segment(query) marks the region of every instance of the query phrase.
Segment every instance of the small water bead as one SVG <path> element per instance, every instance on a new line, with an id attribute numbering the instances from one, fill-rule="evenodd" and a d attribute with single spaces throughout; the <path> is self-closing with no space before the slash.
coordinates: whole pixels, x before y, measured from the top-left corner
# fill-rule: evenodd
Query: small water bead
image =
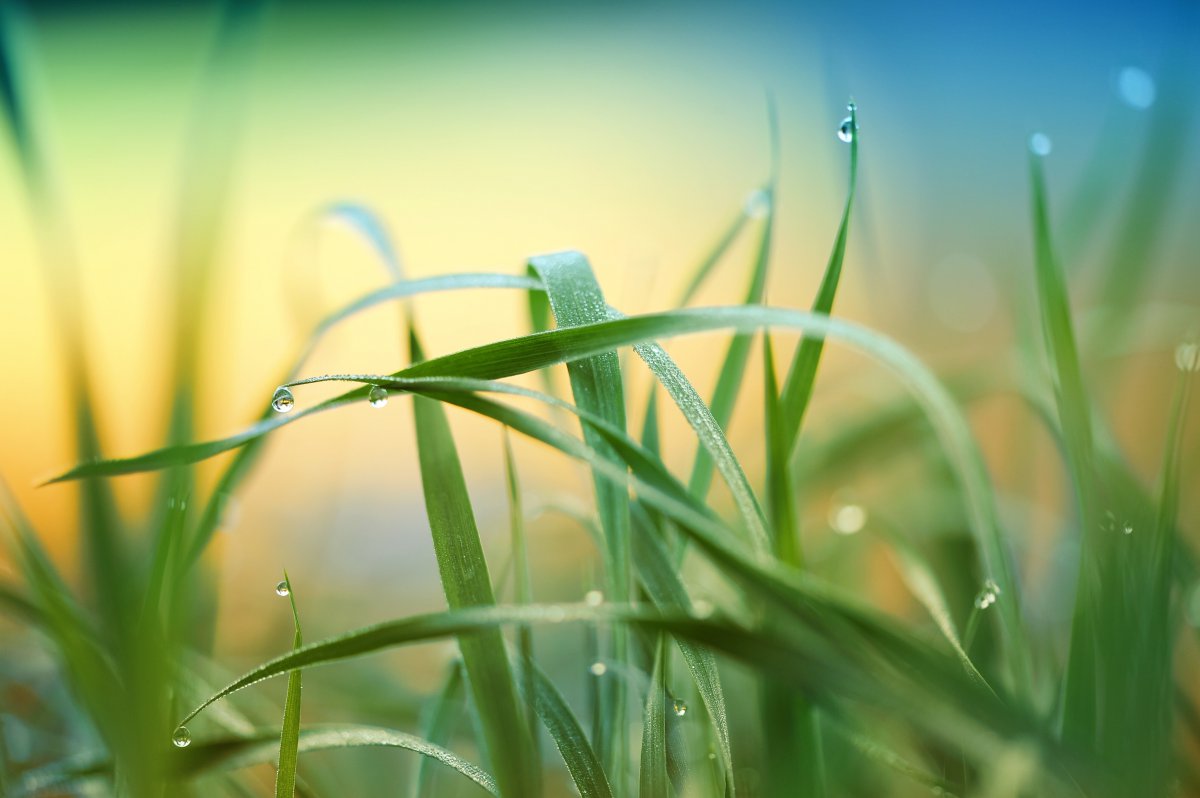
<path id="1" fill-rule="evenodd" d="M 866 510 L 862 506 L 852 503 L 834 505 L 829 514 L 829 525 L 836 532 L 843 535 L 852 535 L 858 533 L 865 527 L 868 517 Z"/>
<path id="2" fill-rule="evenodd" d="M 675 698 L 671 707 L 674 713 L 678 717 L 683 717 L 687 714 L 688 708 L 686 702 L 681 699 Z"/>
<path id="3" fill-rule="evenodd" d="M 1032 134 L 1029 140 L 1029 148 L 1032 153 L 1040 157 L 1044 157 L 1049 155 L 1052 149 L 1052 143 L 1050 138 L 1042 132 Z"/>
<path id="4" fill-rule="evenodd" d="M 1128 522 L 1125 522 L 1122 528 L 1123 533 L 1126 535 L 1131 535 L 1134 530 L 1132 524 Z"/>
<path id="5" fill-rule="evenodd" d="M 174 732 L 172 738 L 173 745 L 178 748 L 185 748 L 191 744 L 191 736 L 189 730 L 184 726 L 179 726 Z"/>
<path id="6" fill-rule="evenodd" d="M 977 609 L 982 610 L 989 608 L 997 601 L 1001 591 L 998 585 L 993 580 L 989 579 L 985 581 L 983 587 L 976 597 L 974 604 Z"/>
<path id="7" fill-rule="evenodd" d="M 705 619 L 711 617 L 715 610 L 714 604 L 706 599 L 698 599 L 693 602 L 692 608 L 694 616 L 701 619 Z"/>
<path id="8" fill-rule="evenodd" d="M 381 386 L 373 385 L 368 394 L 368 401 L 371 407 L 376 408 L 381 408 L 387 405 L 388 401 L 388 391 Z"/>
<path id="9" fill-rule="evenodd" d="M 836 134 L 841 141 L 848 143 L 852 142 L 856 135 L 858 127 L 853 117 L 848 115 L 841 123 Z"/>
<path id="10" fill-rule="evenodd" d="M 590 665 L 589 670 L 594 676 L 603 676 L 607 671 L 607 666 L 602 662 L 597 661 Z"/>
<path id="11" fill-rule="evenodd" d="M 277 412 L 282 413 L 290 412 L 294 408 L 295 402 L 294 396 L 290 389 L 285 386 L 281 386 L 274 392 L 271 403 L 272 408 Z"/>
<path id="12" fill-rule="evenodd" d="M 281 580 L 276 585 L 274 589 L 277 596 L 285 597 L 290 594 L 290 586 L 287 580 Z"/>
<path id="13" fill-rule="evenodd" d="M 584 600 L 586 605 L 590 607 L 598 607 L 604 603 L 604 596 L 602 592 L 598 590 L 591 590 L 586 593 Z"/>
<path id="14" fill-rule="evenodd" d="M 1179 344 L 1175 351 L 1175 362 L 1177 367 L 1181 372 L 1188 373 L 1192 373 L 1200 371 L 1200 343 L 1192 342 L 1187 342 Z"/>

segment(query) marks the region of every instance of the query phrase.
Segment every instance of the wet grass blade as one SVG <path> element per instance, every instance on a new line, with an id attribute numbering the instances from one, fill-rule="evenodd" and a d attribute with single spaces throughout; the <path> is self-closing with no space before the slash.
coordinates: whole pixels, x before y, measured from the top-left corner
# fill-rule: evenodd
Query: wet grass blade
<path id="1" fill-rule="evenodd" d="M 607 304 L 586 258 L 578 252 L 563 252 L 531 258 L 529 267 L 543 282 L 558 328 L 570 328 L 606 320 L 609 316 Z M 593 474 L 596 503 L 605 543 L 604 567 L 608 593 L 616 602 L 633 600 L 628 488 Z M 623 380 L 616 351 L 605 351 L 567 364 L 575 405 L 604 419 L 623 432 L 626 422 Z M 627 693 L 622 679 L 607 679 L 600 683 L 600 724 L 602 733 L 596 743 L 611 779 L 622 792 L 625 781 L 628 731 L 626 720 Z M 620 669 L 631 664 L 627 629 L 613 628 L 611 656 Z M 622 462 L 609 442 L 592 427 L 584 425 L 584 439 L 592 449 L 615 463 Z"/>
<path id="2" fill-rule="evenodd" d="M 442 404 L 424 397 L 413 398 L 418 454 L 428 517 L 447 603 L 452 609 L 495 604 L 491 584 L 461 466 Z M 532 740 L 527 735 L 502 637 L 497 629 L 460 637 L 459 644 L 482 731 L 483 744 L 503 796 L 521 796 L 539 793 L 539 774 L 533 772 Z M 414 361 L 423 356 L 414 331 L 409 332 Z"/>
<path id="3" fill-rule="evenodd" d="M 641 745 L 640 780 L 639 797 L 644 798 L 656 798 L 669 795 L 673 792 L 667 770 L 666 720 L 665 644 L 660 635 L 655 650 L 655 655 L 650 687 L 644 703 L 643 716 L 643 729 Z"/>
<path id="4" fill-rule="evenodd" d="M 299 747 L 301 694 L 301 670 L 289 672 L 282 728 L 279 741 L 277 769 L 275 787 L 276 798 L 293 798 L 295 793 Z M 294 587 L 285 569 L 284 578 L 294 622 L 293 652 L 303 645 L 302 632 L 296 603 Z"/>
<path id="5" fill-rule="evenodd" d="M 786 452 L 794 450 L 813 390 L 817 370 L 824 345 L 823 339 L 804 336 L 797 348 L 785 381 L 781 400 L 782 426 Z M 849 185 L 846 202 L 833 248 L 816 297 L 812 305 L 812 312 L 829 315 L 832 310 L 841 275 L 848 236 L 848 227 L 856 190 L 859 140 L 856 107 L 850 103 L 850 120 L 854 132 L 850 141 L 849 172 Z"/>
<path id="6" fill-rule="evenodd" d="M 432 744 L 442 746 L 447 744 L 461 717 L 464 707 L 464 681 L 461 661 L 455 661 L 450 665 L 445 683 L 437 696 L 425 730 L 425 738 Z M 429 760 L 424 758 L 418 764 L 414 793 L 419 798 L 433 798 L 435 781 L 433 769 L 429 765 Z"/>

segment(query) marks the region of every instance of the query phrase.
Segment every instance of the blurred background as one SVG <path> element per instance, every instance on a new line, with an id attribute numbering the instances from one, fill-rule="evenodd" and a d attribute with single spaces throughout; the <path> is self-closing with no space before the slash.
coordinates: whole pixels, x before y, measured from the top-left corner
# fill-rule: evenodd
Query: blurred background
<path id="1" fill-rule="evenodd" d="M 1101 276 L 1117 268 L 1140 274 L 1133 332 L 1107 353 L 1102 333 L 1086 367 L 1118 437 L 1149 482 L 1161 459 L 1176 343 L 1199 329 L 1200 153 L 1195 134 L 1200 17 L 1193 2 L 967 4 L 938 0 L 919 3 L 564 2 L 552 4 L 309 2 L 267 4 L 248 56 L 224 63 L 215 51 L 221 11 L 213 3 L 45 2 L 15 16 L 27 104 L 79 266 L 81 323 L 108 455 L 131 455 L 163 444 L 170 415 L 177 280 L 195 246 L 186 193 L 207 197 L 208 305 L 193 323 L 199 360 L 195 430 L 201 439 L 232 434 L 260 413 L 287 362 L 321 314 L 388 280 L 375 254 L 350 227 L 317 215 L 333 202 L 360 202 L 386 221 L 409 276 L 476 270 L 521 273 L 528 255 L 569 248 L 587 253 L 611 304 L 630 314 L 671 307 L 694 268 L 769 173 L 767 94 L 778 108 L 782 160 L 768 304 L 807 308 L 821 277 L 845 198 L 848 147 L 834 135 L 851 98 L 858 104 L 862 171 L 837 313 L 888 333 L 944 374 L 1006 362 L 1020 335 L 1033 335 L 1028 139 L 1045 134 L 1051 209 L 1082 329 L 1103 328 Z M 220 599 L 216 657 L 234 670 L 288 646 L 291 622 L 271 588 L 288 567 L 311 637 L 443 605 L 420 495 L 409 403 L 393 400 L 382 413 L 365 406 L 319 416 L 274 436 L 254 475 L 232 502 L 211 555 Z M 72 463 L 68 394 L 32 205 L 7 128 L 0 140 L 0 470 L 65 568 L 78 568 L 74 487 L 33 487 Z M 851 568 L 885 606 L 906 602 L 866 543 L 836 534 L 839 506 L 862 507 L 867 529 L 877 517 L 920 518 L 921 462 L 893 448 L 805 478 L 805 538 L 820 569 Z M 1065 502 L 1057 456 L 1015 399 L 999 397 L 969 410 L 999 486 L 1014 489 L 1033 593 L 1069 597 L 1055 564 L 1075 562 L 1049 535 Z M 531 523 L 536 596 L 576 601 L 592 583 L 596 559 L 587 535 L 544 504 L 590 505 L 588 473 L 531 443 L 516 441 Z M 462 292 L 416 300 L 428 350 L 437 355 L 527 330 L 519 292 Z M 819 441 L 899 392 L 894 382 L 866 360 L 833 346 L 827 352 L 805 436 Z M 495 425 L 451 411 L 483 535 L 497 572 L 507 558 L 507 511 Z M 337 329 L 318 349 L 302 373 L 394 371 L 404 365 L 395 308 L 380 307 Z M 409 650 L 306 680 L 306 706 L 319 707 L 375 668 L 387 668 L 397 703 L 435 686 L 452 645 Z M 756 237 L 749 233 L 728 256 L 696 304 L 735 304 L 744 293 Z M 751 473 L 762 463 L 760 387 L 748 380 L 729 435 Z M 702 394 L 711 392 L 724 339 L 705 335 L 668 345 Z M 662 405 L 667 460 L 685 474 L 696 445 L 684 421 Z M 154 482 L 131 476 L 116 481 L 123 509 L 146 513 Z M 912 507 L 876 505 L 901 484 L 917 485 Z M 638 363 L 627 363 L 637 403 L 650 383 Z M 1184 447 L 1184 474 L 1197 474 L 1200 446 Z M 1184 489 L 1182 517 L 1196 517 L 1197 492 Z M 317 387 L 297 390 L 300 406 L 327 394 Z M 1027 471 L 1028 455 L 1043 454 L 1044 470 Z"/>

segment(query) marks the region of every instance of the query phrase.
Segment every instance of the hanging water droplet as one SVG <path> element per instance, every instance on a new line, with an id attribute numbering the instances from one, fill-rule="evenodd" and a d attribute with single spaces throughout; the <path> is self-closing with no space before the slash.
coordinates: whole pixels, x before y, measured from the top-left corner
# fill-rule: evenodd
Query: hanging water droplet
<path id="1" fill-rule="evenodd" d="M 681 699 L 677 698 L 673 700 L 672 709 L 674 713 L 677 717 L 683 717 L 687 714 L 688 708 L 686 702 Z"/>
<path id="2" fill-rule="evenodd" d="M 853 117 L 848 115 L 841 123 L 836 134 L 841 141 L 848 143 L 852 142 L 856 135 L 858 127 Z"/>
<path id="3" fill-rule="evenodd" d="M 607 671 L 607 666 L 602 662 L 596 661 L 589 667 L 589 671 L 595 676 L 603 676 Z"/>
<path id="4" fill-rule="evenodd" d="M 1052 143 L 1049 137 L 1042 133 L 1038 132 L 1033 134 L 1029 140 L 1029 147 L 1031 152 L 1040 157 L 1044 157 L 1050 154 L 1052 147 Z"/>
<path id="5" fill-rule="evenodd" d="M 714 605 L 709 601 L 705 599 L 696 599 L 693 604 L 693 614 L 698 618 L 704 619 L 711 617 L 715 610 Z"/>
<path id="6" fill-rule="evenodd" d="M 599 607 L 604 601 L 604 596 L 602 592 L 598 590 L 590 590 L 585 595 L 585 604 L 590 607 Z"/>
<path id="7" fill-rule="evenodd" d="M 1123 526 L 1122 530 L 1125 535 L 1131 535 L 1134 530 L 1132 524 L 1126 521 Z"/>
<path id="8" fill-rule="evenodd" d="M 981 590 L 977 595 L 974 602 L 975 607 L 980 610 L 984 610 L 991 606 L 996 602 L 1001 591 L 998 585 L 993 580 L 988 579 Z"/>
<path id="9" fill-rule="evenodd" d="M 174 732 L 172 738 L 172 742 L 175 747 L 184 748 L 191 744 L 191 736 L 189 730 L 184 726 L 179 726 Z"/>
<path id="10" fill-rule="evenodd" d="M 858 504 L 849 503 L 845 504 L 837 504 L 831 508 L 828 521 L 831 528 L 839 534 L 850 535 L 860 532 L 865 526 L 868 516 L 866 510 Z"/>
<path id="11" fill-rule="evenodd" d="M 388 393 L 386 389 L 381 386 L 373 385 L 368 394 L 368 401 L 372 408 L 381 408 L 387 405 L 388 401 Z"/>
<path id="12" fill-rule="evenodd" d="M 285 597 L 290 594 L 290 586 L 287 580 L 281 580 L 276 585 L 274 589 L 277 596 Z"/>
<path id="13" fill-rule="evenodd" d="M 1178 369 L 1183 372 L 1188 373 L 1200 371 L 1200 344 L 1193 342 L 1186 342 L 1178 345 L 1175 351 L 1175 362 Z"/>
<path id="14" fill-rule="evenodd" d="M 283 413 L 291 412 L 295 404 L 294 394 L 285 386 L 278 387 L 272 397 L 271 405 L 276 412 Z"/>

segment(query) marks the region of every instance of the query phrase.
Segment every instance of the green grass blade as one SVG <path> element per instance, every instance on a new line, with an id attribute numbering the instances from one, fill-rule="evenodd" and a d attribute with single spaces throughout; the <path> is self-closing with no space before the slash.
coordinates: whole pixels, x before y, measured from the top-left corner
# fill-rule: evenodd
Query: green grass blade
<path id="1" fill-rule="evenodd" d="M 823 339 L 805 336 L 797 347 L 785 381 L 781 400 L 783 432 L 786 450 L 790 452 L 794 449 L 813 390 L 817 370 L 824 345 Z M 856 106 L 851 102 L 849 109 L 854 134 L 849 143 L 849 185 L 846 202 L 833 248 L 812 307 L 812 312 L 829 315 L 832 310 L 842 270 L 848 236 L 848 227 L 856 189 L 859 141 Z"/>
<path id="2" fill-rule="evenodd" d="M 639 796 L 643 798 L 656 798 L 669 795 L 673 792 L 667 770 L 666 719 L 665 642 L 660 639 L 655 648 L 655 655 L 650 687 L 644 703 Z"/>
<path id="3" fill-rule="evenodd" d="M 579 722 L 561 695 L 550 680 L 532 662 L 526 662 L 520 667 L 532 673 L 532 681 L 535 691 L 535 704 L 543 724 L 554 741 L 570 773 L 575 786 L 582 798 L 612 798 L 612 789 L 596 752 L 588 741 Z"/>
<path id="4" fill-rule="evenodd" d="M 564 252 L 532 258 L 528 268 L 542 280 L 558 327 L 570 328 L 606 320 L 609 316 L 607 304 L 586 258 L 578 252 Z M 626 602 L 633 598 L 628 489 L 594 474 L 593 481 L 598 513 L 604 535 L 606 588 L 613 601 Z M 608 351 L 568 363 L 567 367 L 576 406 L 599 416 L 624 432 L 626 421 L 623 381 L 616 351 Z M 602 733 L 596 743 L 612 780 L 621 791 L 625 782 L 628 733 L 626 719 L 627 696 L 623 679 L 607 679 L 600 682 L 601 703 L 600 725 Z M 627 629 L 613 628 L 611 657 L 622 668 L 631 664 Z M 584 425 L 584 439 L 595 451 L 616 463 L 622 462 L 607 440 L 592 427 Z"/>
<path id="5" fill-rule="evenodd" d="M 464 706 L 464 681 L 461 661 L 454 661 L 449 668 L 446 680 L 435 701 L 433 710 L 425 727 L 425 738 L 432 744 L 442 746 L 448 743 L 461 717 Z M 434 790 L 434 773 L 427 758 L 422 758 L 418 765 L 414 792 L 417 798 L 433 798 L 436 794 Z"/>
<path id="6" fill-rule="evenodd" d="M 414 415 L 418 452 L 427 512 L 446 599 L 451 609 L 495 604 L 488 571 L 457 452 L 442 404 L 424 397 L 414 397 Z M 497 630 L 459 637 L 459 645 L 483 735 L 483 744 L 503 796 L 535 795 L 540 791 L 538 775 L 532 771 L 532 741 L 526 733 L 502 636 Z M 421 357 L 420 348 L 410 328 L 414 360 Z"/>
<path id="7" fill-rule="evenodd" d="M 301 683 L 302 671 L 296 670 L 289 673 L 282 728 L 279 740 L 278 759 L 275 787 L 276 798 L 291 798 L 295 795 L 300 733 Z M 295 597 L 295 589 L 285 569 L 284 578 L 294 622 L 293 652 L 303 645 L 302 632 Z"/>
<path id="8" fill-rule="evenodd" d="M 516 465 L 507 426 L 505 427 L 503 437 L 506 483 L 508 491 L 513 565 L 515 576 L 516 604 L 529 604 L 533 602 L 532 587 L 525 530 L 524 515 Z M 527 681 L 520 689 L 526 701 L 526 717 L 530 727 L 530 738 L 532 742 L 535 771 L 540 773 L 542 769 L 540 759 L 538 728 L 531 669 L 525 668 L 523 676 Z M 519 661 L 534 663 L 532 631 L 528 626 L 521 626 L 516 629 Z"/>

